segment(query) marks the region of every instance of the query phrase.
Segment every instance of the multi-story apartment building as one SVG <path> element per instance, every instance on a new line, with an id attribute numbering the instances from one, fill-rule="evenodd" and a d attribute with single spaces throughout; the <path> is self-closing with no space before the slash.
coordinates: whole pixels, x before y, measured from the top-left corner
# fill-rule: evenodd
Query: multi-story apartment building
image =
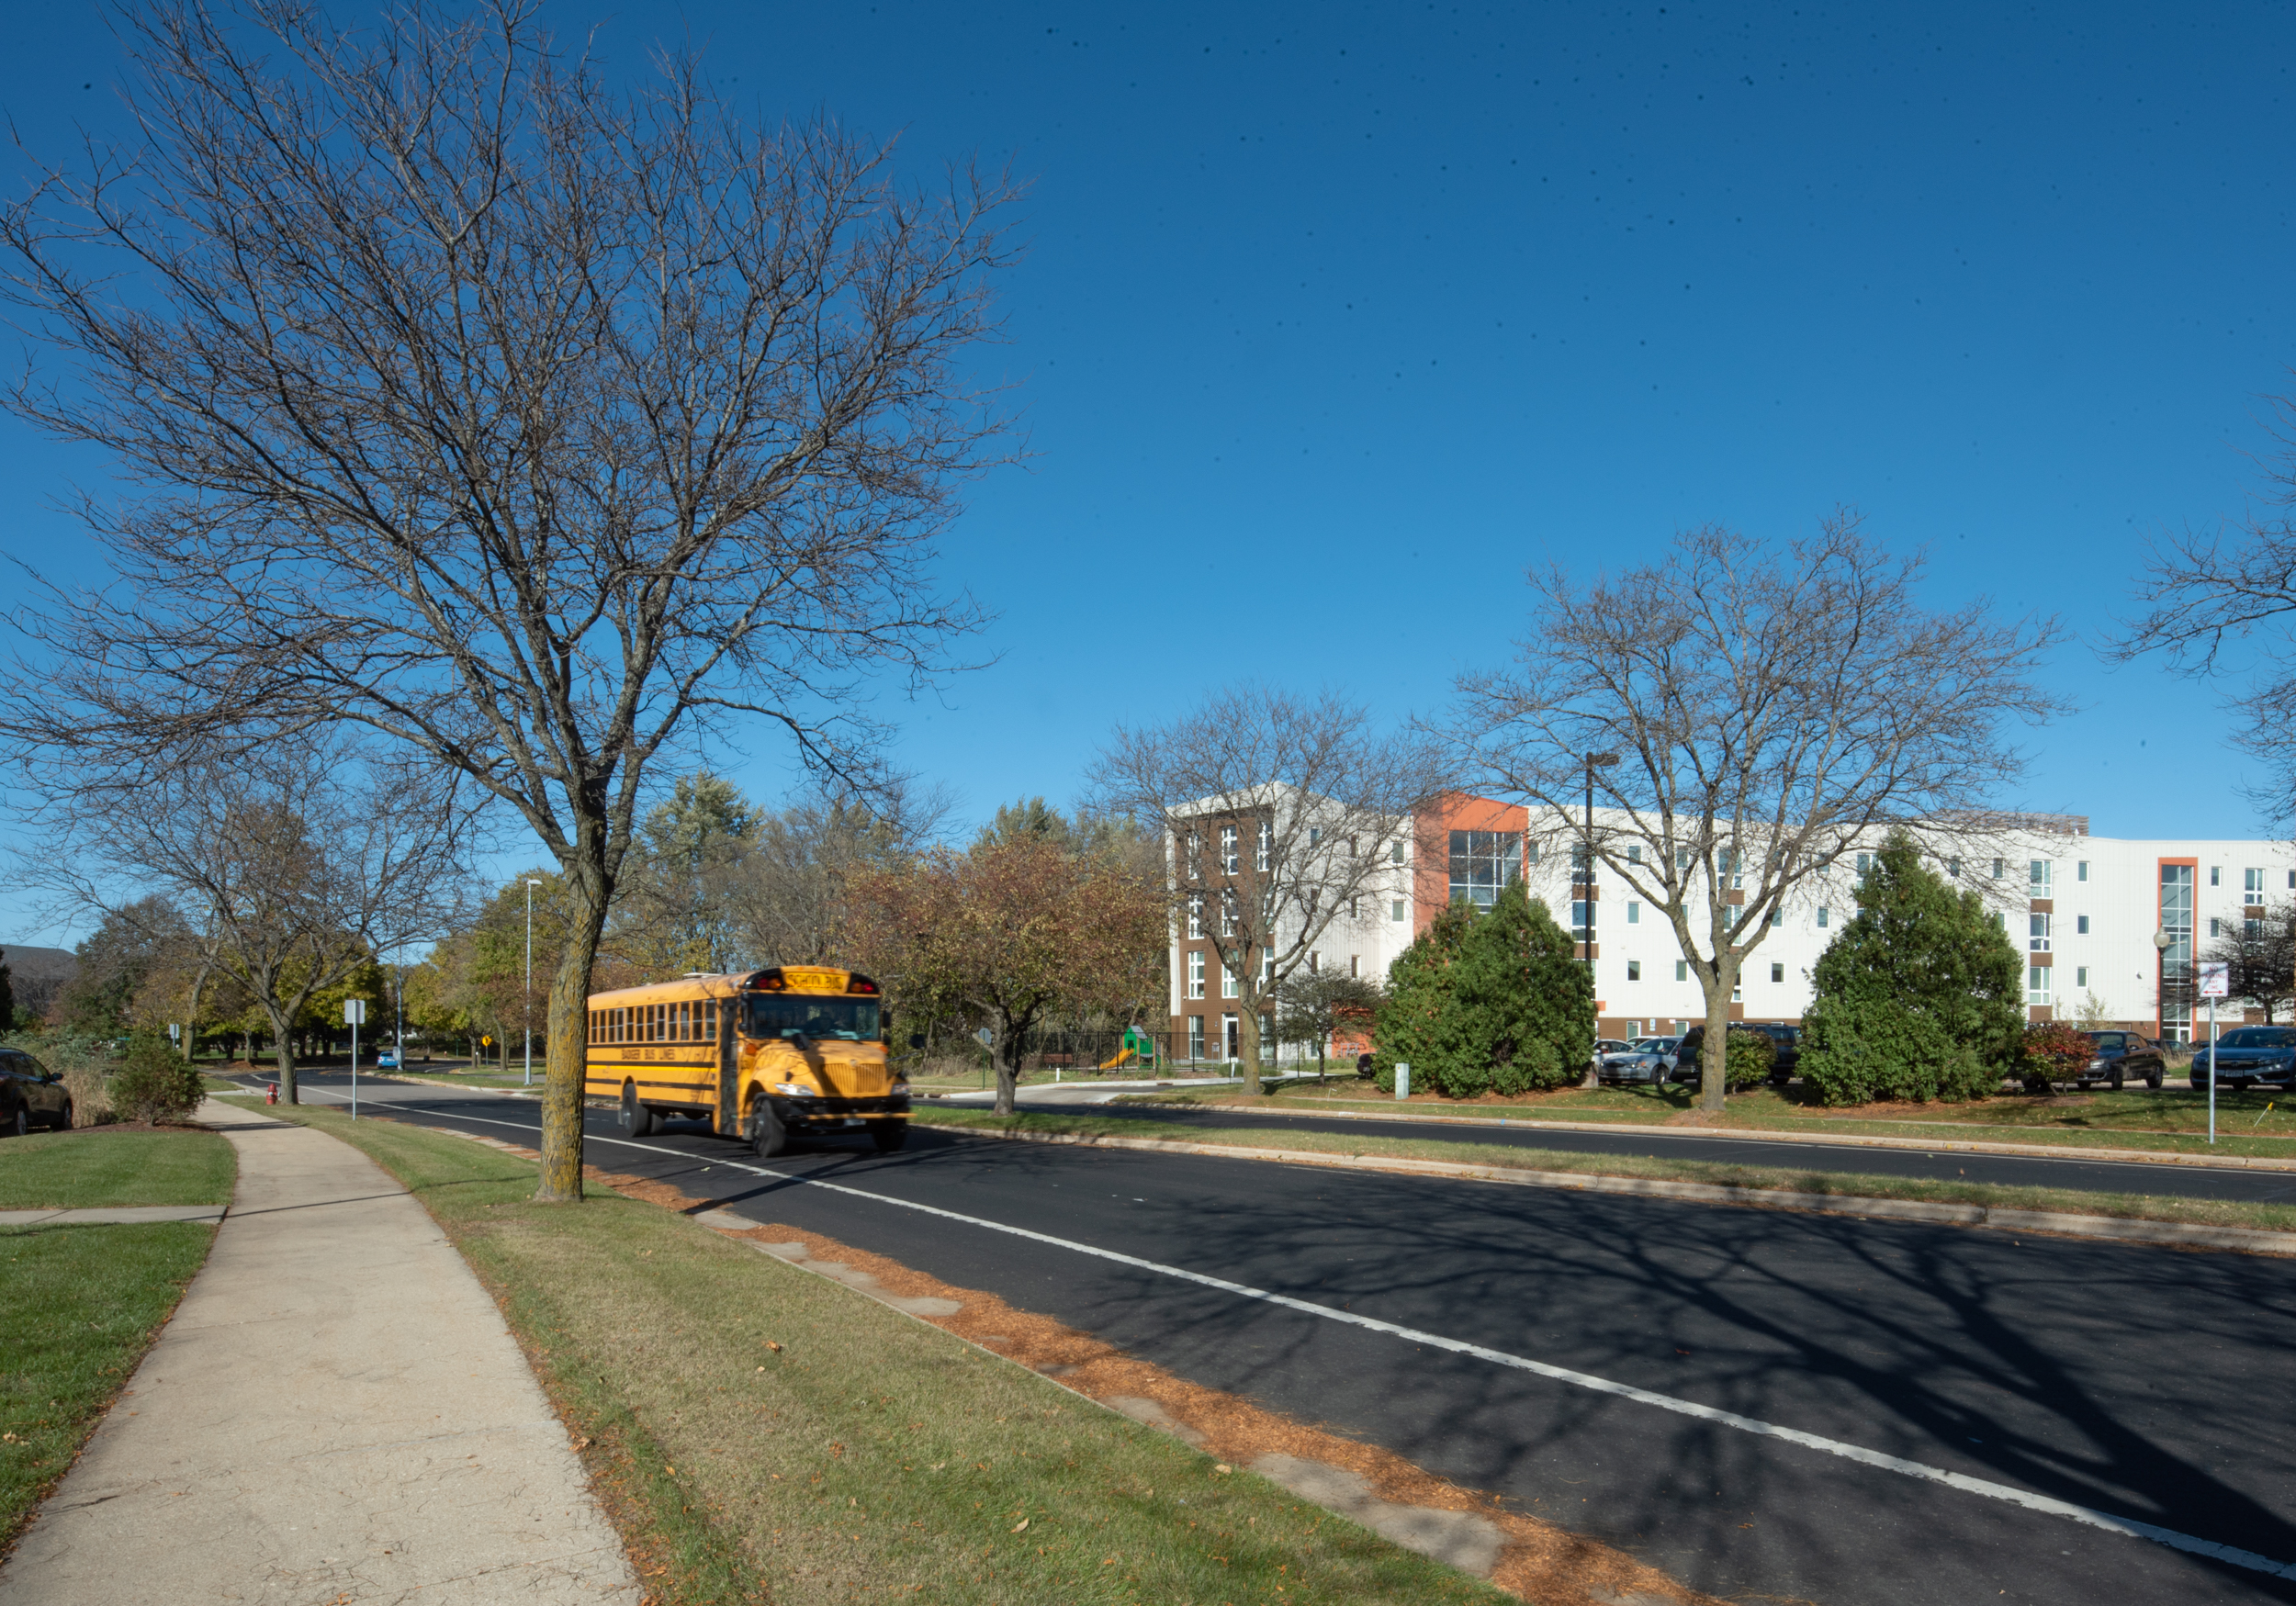
<path id="1" fill-rule="evenodd" d="M 2027 816 L 1994 831 L 1983 859 L 1940 858 L 1935 867 L 1976 890 L 2027 957 L 2027 1001 L 2032 1019 L 2086 1018 L 2189 1041 L 2195 1028 L 2189 984 L 2195 957 L 2272 904 L 2296 895 L 2296 853 L 2286 841 L 2208 839 L 2141 840 L 2092 837 L 2085 816 Z M 1584 943 L 1593 915 L 1592 956 L 1601 1035 L 1623 1038 L 1680 1030 L 1705 1018 L 1705 1000 L 1671 927 L 1622 876 L 1602 864 L 1589 876 L 1578 838 L 1532 834 L 1525 809 L 1472 797 L 1448 797 L 1381 848 L 1382 865 L 1354 908 L 1342 911 L 1311 948 L 1311 963 L 1379 977 L 1445 904 L 1460 897 L 1488 906 L 1506 884 L 1518 880 Z M 1797 1023 L 1812 997 L 1811 972 L 1819 955 L 1854 911 L 1854 884 L 1865 856 L 1851 853 L 1781 909 L 1745 963 L 1732 1018 Z M 1186 1059 L 1229 1059 L 1236 1053 L 1236 983 L 1225 976 L 1204 932 L 1202 905 L 1175 924 L 1172 944 L 1173 1050 Z M 1615 851 L 1626 842 L 1627 817 L 1597 810 L 1596 827 Z M 2220 1011 L 2220 1021 L 2245 1017 L 2236 1002 Z"/>

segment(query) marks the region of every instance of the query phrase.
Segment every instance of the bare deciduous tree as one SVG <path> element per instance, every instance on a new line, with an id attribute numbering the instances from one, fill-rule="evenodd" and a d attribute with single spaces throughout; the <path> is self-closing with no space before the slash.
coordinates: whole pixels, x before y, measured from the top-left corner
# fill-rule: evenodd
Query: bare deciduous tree
<path id="1" fill-rule="evenodd" d="M 670 56 L 651 94 L 614 93 L 592 63 L 559 55 L 523 0 L 456 16 L 416 0 L 350 35 L 299 0 L 247 0 L 237 18 L 186 0 L 118 12 L 138 62 L 142 143 L 57 170 L 0 217 L 1 293 L 67 376 L 27 375 L 11 402 L 55 438 L 107 453 L 136 494 L 80 503 L 119 581 L 20 617 L 42 654 L 5 687 L 0 728 L 35 755 L 166 752 L 226 724 L 296 730 L 352 721 L 460 773 L 529 825 L 559 864 L 580 915 L 552 983 L 539 1197 L 579 1199 L 587 982 L 651 764 L 709 724 L 752 716 L 785 731 L 810 769 L 865 778 L 876 734 L 850 701 L 872 677 L 929 678 L 977 611 L 936 590 L 928 569 L 958 480 L 990 462 L 1002 424 L 959 364 L 992 329 L 985 277 L 1005 255 L 994 221 L 1016 193 L 1005 177 L 957 171 L 939 194 L 898 183 L 890 154 L 825 122 L 754 132 L 706 89 L 692 56 Z"/>
<path id="2" fill-rule="evenodd" d="M 2268 906 L 2245 907 L 2242 918 L 2200 955 L 2203 960 L 2226 964 L 2230 996 L 2260 1010 L 2268 1024 L 2296 1006 L 2296 898 Z"/>
<path id="3" fill-rule="evenodd" d="M 2021 774 L 2021 755 L 2003 738 L 2007 724 L 2042 722 L 2064 705 L 2032 679 L 2037 660 L 2059 636 L 2053 621 L 1995 622 L 1982 601 L 1945 613 L 1923 608 L 1917 594 L 1921 559 L 1895 560 L 1863 535 L 1854 516 L 1838 512 L 1814 538 L 1779 550 L 1713 526 L 1681 535 L 1663 561 L 1581 587 L 1558 565 L 1531 572 L 1535 615 L 1513 670 L 1464 677 L 1453 741 L 1458 765 L 1528 805 L 1535 834 L 1577 845 L 1588 774 L 1594 776 L 1596 859 L 1666 919 L 1704 993 L 1707 1042 L 1722 1043 L 1742 967 L 1787 902 L 1858 845 L 1874 848 L 1891 827 L 1907 827 L 1930 848 L 1975 856 L 2015 821 L 1985 809 Z M 1703 1103 L 1721 1108 L 1725 1078 L 1703 1078 Z M 1619 762 L 1590 767 L 1589 756 L 1611 753 Z"/>
<path id="4" fill-rule="evenodd" d="M 2236 740 L 2266 765 L 2268 780 L 2252 793 L 2258 806 L 2284 826 L 2296 820 L 2296 654 L 2288 628 L 2296 616 L 2296 397 L 2274 401 L 2281 455 L 2268 469 L 2266 489 L 2239 517 L 2211 532 L 2187 532 L 2153 546 L 2137 595 L 2144 611 L 2106 651 L 2120 662 L 2157 651 L 2184 672 L 2208 679 L 2254 673 L 2254 684 L 2234 702 L 2247 723 Z"/>
<path id="5" fill-rule="evenodd" d="M 41 850 L 25 857 L 25 878 L 82 911 L 108 915 L 157 905 L 180 915 L 201 972 L 243 990 L 272 1025 L 283 1097 L 298 1103 L 293 1042 L 298 1016 L 312 1000 L 394 949 L 435 934 L 457 919 L 466 878 L 454 786 L 445 771 L 368 770 L 338 749 L 314 754 L 237 755 L 228 761 L 197 760 L 82 790 L 72 807 L 55 815 Z"/>
<path id="6" fill-rule="evenodd" d="M 1102 803 L 1154 829 L 1167 845 L 1172 917 L 1208 940 L 1233 995 L 1246 1096 L 1259 1095 L 1262 1049 L 1260 1018 L 1282 982 L 1305 967 L 1334 927 L 1379 916 L 1382 898 L 1410 895 L 1405 840 L 1416 809 L 1440 788 L 1424 746 L 1409 737 L 1380 734 L 1363 707 L 1328 692 L 1310 700 L 1257 686 L 1218 692 L 1195 712 L 1164 726 L 1119 729 L 1092 772 Z"/>

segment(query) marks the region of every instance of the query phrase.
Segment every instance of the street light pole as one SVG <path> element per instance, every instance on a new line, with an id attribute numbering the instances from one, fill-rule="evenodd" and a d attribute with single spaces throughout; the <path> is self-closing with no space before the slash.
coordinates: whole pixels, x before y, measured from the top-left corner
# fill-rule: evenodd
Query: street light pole
<path id="1" fill-rule="evenodd" d="M 1586 754 L 1582 862 L 1582 883 L 1578 890 L 1583 911 L 1584 949 L 1581 960 L 1587 967 L 1591 992 L 1593 988 L 1596 920 L 1596 910 L 1593 814 L 1594 770 L 1617 764 L 1620 758 L 1615 751 Z M 1599 1086 L 1601 1059 L 1598 1052 L 1590 1059 L 1582 1086 Z M 1596 1037 L 1600 1037 L 1599 1015 L 1595 1024 Z"/>
<path id="2" fill-rule="evenodd" d="M 2165 1040 L 2167 1024 L 2165 1016 L 2166 995 L 2166 953 L 2175 940 L 2167 929 L 2158 927 L 2153 941 L 2156 950 L 2156 995 L 2155 1026 Z"/>
<path id="3" fill-rule="evenodd" d="M 526 897 L 525 987 L 523 998 L 524 1084 L 530 1086 L 532 1082 L 532 1053 L 531 1032 L 533 920 L 533 890 L 541 883 L 529 878 L 525 881 Z"/>

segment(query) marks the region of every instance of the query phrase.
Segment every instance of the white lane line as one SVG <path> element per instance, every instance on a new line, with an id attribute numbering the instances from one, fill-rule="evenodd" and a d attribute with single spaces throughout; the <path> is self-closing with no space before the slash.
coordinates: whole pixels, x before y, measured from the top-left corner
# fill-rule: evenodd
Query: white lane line
<path id="1" fill-rule="evenodd" d="M 2272 1576 L 2296 1578 L 2296 1566 L 2175 1531 L 1688 1400 L 1441 1335 L 1041 1232 L 815 1178 L 627 1140 L 586 1135 L 585 1142 L 605 1142 L 828 1190 L 1029 1240 L 1491 1363 L 1922 1480 Z M 452 1118 L 533 1130 L 533 1126 L 458 1115 Z"/>

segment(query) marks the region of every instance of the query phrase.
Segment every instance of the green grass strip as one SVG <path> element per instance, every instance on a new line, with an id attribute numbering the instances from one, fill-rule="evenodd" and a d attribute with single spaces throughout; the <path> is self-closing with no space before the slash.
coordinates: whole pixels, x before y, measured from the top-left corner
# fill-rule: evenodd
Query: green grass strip
<path id="1" fill-rule="evenodd" d="M 2174 1087 L 2037 1099 L 2009 1095 L 1973 1103 L 1893 1106 L 1889 1115 L 1831 1115 L 1769 1088 L 1731 1095 L 1722 1119 L 1700 1129 L 1790 1132 L 1825 1137 L 1878 1136 L 2162 1152 L 2296 1160 L 2296 1097 L 2272 1090 L 2219 1091 L 2217 1144 L 2207 1143 L 2206 1095 Z M 1133 1105 L 1184 1105 L 1493 1120 L 1507 1119 L 1635 1128 L 1658 1126 L 1695 1107 L 1695 1095 L 1683 1090 L 1606 1089 L 1542 1095 L 1509 1102 L 1451 1103 L 1422 1099 L 1405 1103 L 1362 1095 L 1282 1094 L 1253 1105 L 1235 1103 L 1232 1090 L 1125 1095 L 1118 1102 Z"/>
<path id="2" fill-rule="evenodd" d="M 1137 1117 L 1020 1112 L 1007 1117 L 979 1111 L 920 1108 L 914 1117 L 920 1125 L 1078 1137 L 1150 1139 L 1201 1145 L 1429 1161 L 1496 1169 L 1568 1173 L 1700 1183 L 1728 1187 L 1974 1205 L 2283 1231 L 2296 1230 L 2296 1206 L 1909 1178 L 1647 1156 L 1603 1155 L 1437 1138 L 1413 1139 L 1300 1130 L 1285 1127 L 1210 1129 Z"/>
<path id="3" fill-rule="evenodd" d="M 497 1297 L 545 1381 L 585 1436 L 610 1510 L 618 1511 L 657 1606 L 747 1606 L 764 1596 L 786 1606 L 922 1594 L 938 1603 L 1131 1602 L 1202 1606 L 1254 1600 L 1477 1602 L 1496 1606 L 1512 1596 L 1384 1541 L 1255 1477 L 1215 1475 L 1211 1459 L 930 1326 L 655 1207 L 604 1194 L 578 1206 L 533 1205 L 534 1166 L 469 1141 L 380 1118 L 351 1123 L 328 1107 L 279 1112 L 358 1145 L 417 1194 Z"/>
<path id="4" fill-rule="evenodd" d="M 0 1231 L 0 1545 L 12 1544 L 39 1504 L 65 1472 L 158 1333 L 207 1255 L 216 1229 L 195 1223 L 42 1227 Z"/>
<path id="5" fill-rule="evenodd" d="M 73 1208 L 130 1206 L 226 1204 L 230 1200 L 237 1170 L 230 1143 L 215 1133 L 190 1129 L 132 1130 L 93 1128 L 68 1133 L 39 1134 L 0 1142 L 0 1208 Z"/>

